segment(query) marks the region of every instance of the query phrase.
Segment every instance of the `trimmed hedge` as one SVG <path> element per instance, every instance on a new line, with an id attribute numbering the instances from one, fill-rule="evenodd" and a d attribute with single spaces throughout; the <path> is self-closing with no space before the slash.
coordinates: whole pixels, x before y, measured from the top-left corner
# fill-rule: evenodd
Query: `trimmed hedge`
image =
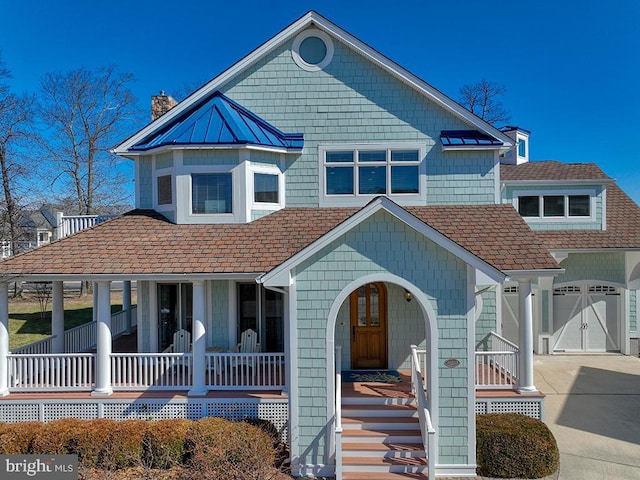
<path id="1" fill-rule="evenodd" d="M 476 416 L 477 434 L 477 453 L 478 475 L 501 478 L 520 478 L 535 479 L 550 475 L 556 472 L 559 467 L 559 451 L 554 437 L 549 429 L 543 422 L 524 415 L 516 414 L 488 414 Z"/>
<path id="2" fill-rule="evenodd" d="M 187 479 L 191 478 L 260 479 L 272 474 L 276 456 L 275 439 L 275 429 L 260 421 L 254 421 L 260 426 L 254 426 L 244 422 L 234 422 L 218 418 L 209 417 L 196 421 L 179 419 L 152 421 L 137 420 L 117 421 L 103 419 L 93 420 L 63 419 L 49 423 L 29 422 L 10 424 L 0 422 L 0 454 L 78 454 L 80 468 L 110 471 L 132 468 L 165 470 L 179 468 L 181 478 Z"/>

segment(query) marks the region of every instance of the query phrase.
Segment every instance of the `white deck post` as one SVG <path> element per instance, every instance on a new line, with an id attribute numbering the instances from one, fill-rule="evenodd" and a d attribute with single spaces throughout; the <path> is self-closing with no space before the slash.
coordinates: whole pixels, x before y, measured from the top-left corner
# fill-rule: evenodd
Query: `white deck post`
<path id="1" fill-rule="evenodd" d="M 111 324 L 110 291 L 110 281 L 100 281 L 95 283 L 97 284 L 97 292 L 93 292 L 97 299 L 97 344 L 96 367 L 96 387 L 91 395 L 102 396 L 111 395 L 113 391 L 111 383 L 111 355 L 112 347 Z"/>
<path id="2" fill-rule="evenodd" d="M 132 323 L 131 300 L 131 281 L 122 281 L 122 287 L 123 303 L 122 308 L 125 312 L 125 316 L 126 332 L 129 333 L 132 331 Z"/>
<path id="3" fill-rule="evenodd" d="M 193 281 L 193 309 L 192 332 L 192 371 L 193 377 L 191 390 L 188 393 L 189 396 L 203 396 L 207 394 L 205 374 L 206 332 L 205 319 L 204 288 L 204 280 Z"/>
<path id="4" fill-rule="evenodd" d="M 0 396 L 5 396 L 9 394 L 8 385 L 8 361 L 7 356 L 10 352 L 9 347 L 8 310 L 8 284 L 3 281 L 0 285 Z"/>
<path id="5" fill-rule="evenodd" d="M 52 340 L 52 353 L 65 353 L 65 337 L 64 333 L 65 329 L 64 322 L 64 298 L 63 293 L 64 289 L 64 285 L 62 281 L 54 281 L 52 284 L 52 312 L 51 327 L 53 339 Z"/>
<path id="6" fill-rule="evenodd" d="M 520 341 L 519 350 L 520 361 L 519 384 L 518 391 L 525 393 L 533 393 L 537 392 L 533 378 L 533 316 L 531 279 L 519 280 L 519 312 L 520 322 L 519 337 Z"/>

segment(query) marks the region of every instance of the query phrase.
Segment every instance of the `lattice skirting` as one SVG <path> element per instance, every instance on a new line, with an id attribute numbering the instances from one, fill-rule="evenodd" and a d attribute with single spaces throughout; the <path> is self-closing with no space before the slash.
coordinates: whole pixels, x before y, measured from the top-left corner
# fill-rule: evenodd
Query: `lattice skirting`
<path id="1" fill-rule="evenodd" d="M 544 397 L 536 397 L 528 399 L 516 399 L 506 397 L 506 398 L 476 398 L 475 414 L 498 413 L 517 413 L 529 416 L 543 421 L 544 411 Z"/>
<path id="2" fill-rule="evenodd" d="M 232 420 L 242 420 L 248 418 L 260 418 L 272 422 L 281 434 L 282 441 L 287 441 L 288 400 L 272 400 L 258 399 L 254 400 L 225 398 L 224 400 L 200 399 L 174 399 L 170 400 L 154 399 L 138 399 L 132 402 L 120 399 L 94 398 L 87 400 L 22 400 L 14 402 L 5 399 L 0 405 L 0 420 L 9 423 L 28 421 L 36 421 L 49 422 L 58 419 L 72 417 L 82 419 L 106 418 L 116 420 L 136 419 L 151 420 L 182 418 L 194 420 L 209 416 L 222 417 Z"/>

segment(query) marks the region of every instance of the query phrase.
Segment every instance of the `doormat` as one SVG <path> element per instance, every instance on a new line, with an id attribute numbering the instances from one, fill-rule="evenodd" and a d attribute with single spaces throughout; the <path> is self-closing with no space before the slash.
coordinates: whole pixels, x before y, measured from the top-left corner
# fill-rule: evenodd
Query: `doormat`
<path id="1" fill-rule="evenodd" d="M 383 383 L 402 383 L 402 378 L 396 370 L 348 370 L 342 372 L 342 380 L 349 383 L 358 382 Z"/>

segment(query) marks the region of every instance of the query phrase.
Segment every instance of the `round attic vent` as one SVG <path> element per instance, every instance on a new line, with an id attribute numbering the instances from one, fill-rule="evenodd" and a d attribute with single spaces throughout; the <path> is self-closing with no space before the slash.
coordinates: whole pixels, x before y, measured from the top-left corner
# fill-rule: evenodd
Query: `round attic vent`
<path id="1" fill-rule="evenodd" d="M 307 29 L 299 34 L 293 41 L 292 56 L 296 64 L 301 68 L 307 71 L 319 71 L 328 65 L 332 59 L 334 51 L 333 43 L 330 37 L 323 31 L 316 29 Z"/>

